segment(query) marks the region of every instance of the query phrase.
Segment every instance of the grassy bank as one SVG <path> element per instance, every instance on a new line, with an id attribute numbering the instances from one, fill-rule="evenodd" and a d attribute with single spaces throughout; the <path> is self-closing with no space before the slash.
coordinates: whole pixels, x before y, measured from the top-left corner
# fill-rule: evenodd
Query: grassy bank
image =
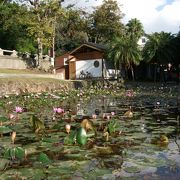
<path id="1" fill-rule="evenodd" d="M 62 89 L 67 90 L 73 87 L 73 83 L 69 81 L 66 81 L 49 78 L 28 78 L 18 77 L 15 77 L 11 78 L 0 78 L 0 95 L 11 94 L 27 93 L 36 92 L 43 92 L 47 91 L 50 92 L 56 90 L 60 90 Z"/>
<path id="2" fill-rule="evenodd" d="M 1 69 L 0 67 L 0 73 L 11 74 L 47 74 L 47 73 L 43 71 L 39 71 L 38 69 Z"/>

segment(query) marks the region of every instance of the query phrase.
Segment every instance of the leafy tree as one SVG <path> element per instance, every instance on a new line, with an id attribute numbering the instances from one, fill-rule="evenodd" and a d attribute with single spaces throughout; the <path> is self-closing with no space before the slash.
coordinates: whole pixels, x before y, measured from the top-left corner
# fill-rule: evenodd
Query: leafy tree
<path id="1" fill-rule="evenodd" d="M 134 72 L 133 67 L 134 65 L 138 65 L 142 59 L 141 57 L 141 53 L 139 48 L 138 47 L 137 42 L 129 37 L 121 36 L 123 37 L 115 37 L 110 44 L 108 52 L 108 59 L 114 60 L 113 61 L 114 63 L 116 68 L 120 70 L 122 70 L 122 66 L 123 64 L 126 68 L 131 70 L 133 81 L 134 79 Z"/>
<path id="2" fill-rule="evenodd" d="M 23 18 L 27 17 L 27 9 L 24 7 L 14 3 L 2 3 L 4 4 L 0 4 L 0 47 L 6 49 L 14 49 L 23 52 L 27 51 L 30 52 L 35 51 L 34 44 L 33 40 L 29 37 L 27 35 L 27 28 L 23 22 L 22 21 Z M 22 38 L 24 43 L 22 45 Z M 13 17 L 12 15 L 13 13 Z"/>
<path id="3" fill-rule="evenodd" d="M 76 47 L 81 43 L 87 40 L 87 37 L 85 32 L 84 31 L 85 26 L 85 22 L 83 18 L 84 15 L 82 10 L 76 10 L 71 8 L 73 7 L 70 7 L 66 9 L 64 14 L 63 16 L 59 16 L 57 20 L 56 31 L 56 49 L 57 49 L 61 52 L 56 52 L 56 54 L 59 53 L 61 53 L 65 51 L 70 51 Z"/>
<path id="4" fill-rule="evenodd" d="M 87 31 L 86 31 L 90 41 L 98 43 L 101 42 L 106 42 L 108 41 L 114 36 L 120 35 L 122 32 L 123 26 L 121 22 L 123 15 L 118 6 L 117 1 L 111 0 L 104 0 L 102 5 L 98 7 L 96 7 L 92 13 L 87 16 Z"/>
<path id="5" fill-rule="evenodd" d="M 13 0 L 0 0 L 0 5 L 3 5 L 11 2 Z"/>
<path id="6" fill-rule="evenodd" d="M 38 48 L 38 63 L 39 67 L 41 67 L 43 58 L 42 57 L 43 53 L 43 49 L 52 47 L 53 48 L 52 52 L 52 57 L 54 57 L 54 42 L 55 34 L 56 20 L 58 16 L 62 14 L 62 9 L 60 5 L 60 1 L 58 0 L 26 0 L 29 4 L 26 3 L 26 7 L 27 5 L 29 9 L 29 17 L 26 21 L 27 29 L 29 35 L 36 40 Z"/>

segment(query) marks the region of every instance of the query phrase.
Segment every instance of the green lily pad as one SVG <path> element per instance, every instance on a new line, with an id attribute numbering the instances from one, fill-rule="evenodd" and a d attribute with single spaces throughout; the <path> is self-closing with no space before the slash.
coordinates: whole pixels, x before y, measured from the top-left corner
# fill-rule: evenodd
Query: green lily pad
<path id="1" fill-rule="evenodd" d="M 44 164 L 48 164 L 52 162 L 51 161 L 48 156 L 44 153 L 40 153 L 39 157 L 38 158 L 39 161 Z"/>
<path id="2" fill-rule="evenodd" d="M 1 157 L 0 163 L 1 161 L 0 166 L 0 171 L 1 171 L 7 168 L 9 163 L 10 163 L 10 161 L 6 159 L 2 158 Z"/>
<path id="3" fill-rule="evenodd" d="M 138 167 L 134 166 L 132 166 L 124 168 L 124 172 L 125 171 L 129 173 L 139 173 L 141 171 Z"/>
<path id="4" fill-rule="evenodd" d="M 12 132 L 12 131 L 9 127 L 5 126 L 0 126 L 0 134 L 4 134 Z"/>
<path id="5" fill-rule="evenodd" d="M 8 118 L 3 116 L 0 116 L 0 122 L 7 122 L 8 120 Z"/>
<path id="6" fill-rule="evenodd" d="M 11 159 L 16 159 L 23 160 L 21 159 L 25 158 L 25 150 L 21 147 L 9 147 L 11 148 L 7 148 L 4 153 L 4 158 Z"/>

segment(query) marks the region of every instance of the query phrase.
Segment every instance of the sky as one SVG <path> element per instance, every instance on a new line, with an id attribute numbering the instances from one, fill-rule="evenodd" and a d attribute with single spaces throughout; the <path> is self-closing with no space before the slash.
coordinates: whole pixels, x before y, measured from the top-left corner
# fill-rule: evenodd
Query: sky
<path id="1" fill-rule="evenodd" d="M 126 24 L 129 20 L 133 18 L 137 18 L 143 25 L 145 32 L 151 34 L 151 33 L 164 31 L 165 32 L 170 32 L 174 34 L 178 33 L 179 30 L 180 32 L 180 0 L 117 0 L 118 4 L 120 7 L 120 9 L 125 15 L 123 19 L 123 23 Z M 101 5 L 103 0 L 65 0 L 64 4 L 62 5 L 66 5 L 70 3 L 74 3 L 76 7 L 79 7 L 84 9 L 88 11 L 92 8 L 90 7 Z"/>

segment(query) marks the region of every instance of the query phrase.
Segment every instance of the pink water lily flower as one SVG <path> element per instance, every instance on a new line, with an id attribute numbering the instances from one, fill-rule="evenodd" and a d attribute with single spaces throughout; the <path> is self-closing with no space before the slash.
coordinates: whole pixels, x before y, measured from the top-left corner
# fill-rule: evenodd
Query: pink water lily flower
<path id="1" fill-rule="evenodd" d="M 53 108 L 54 113 L 58 113 L 59 114 L 64 113 L 64 109 L 60 108 Z"/>
<path id="2" fill-rule="evenodd" d="M 22 113 L 23 112 L 23 108 L 22 108 L 18 106 L 15 107 L 15 112 L 18 113 Z"/>
<path id="3" fill-rule="evenodd" d="M 115 114 L 115 112 L 111 112 L 111 115 L 114 116 Z"/>
<path id="4" fill-rule="evenodd" d="M 133 91 L 131 90 L 127 90 L 125 95 L 128 97 L 133 97 L 134 95 Z"/>
<path id="5" fill-rule="evenodd" d="M 97 115 L 96 114 L 92 114 L 92 118 L 95 119 L 97 118 Z"/>

